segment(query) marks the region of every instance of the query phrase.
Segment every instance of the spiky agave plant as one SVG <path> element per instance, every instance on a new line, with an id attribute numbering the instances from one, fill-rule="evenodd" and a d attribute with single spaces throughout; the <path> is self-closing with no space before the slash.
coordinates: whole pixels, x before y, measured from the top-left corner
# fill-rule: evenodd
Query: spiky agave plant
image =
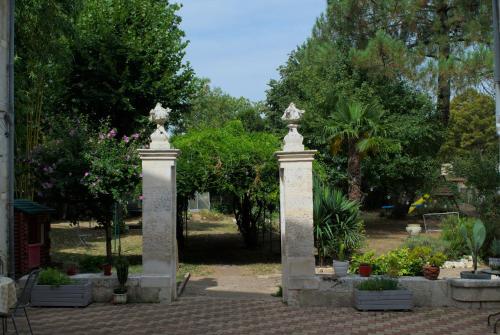
<path id="1" fill-rule="evenodd" d="M 324 185 L 316 177 L 314 180 L 314 195 L 313 204 L 315 241 L 321 264 L 326 255 L 333 252 L 333 256 L 338 258 L 340 253 L 348 255 L 360 247 L 364 238 L 364 225 L 360 215 L 359 203 L 348 199 L 340 190 L 330 188 Z"/>

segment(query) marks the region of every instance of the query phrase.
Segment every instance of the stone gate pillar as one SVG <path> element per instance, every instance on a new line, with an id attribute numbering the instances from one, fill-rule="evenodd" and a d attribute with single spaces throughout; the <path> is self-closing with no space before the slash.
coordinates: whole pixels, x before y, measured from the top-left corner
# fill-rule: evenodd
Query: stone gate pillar
<path id="1" fill-rule="evenodd" d="M 304 150 L 303 138 L 298 132 L 298 122 L 303 113 L 292 102 L 281 118 L 288 123 L 289 132 L 284 139 L 283 151 L 275 152 L 279 162 L 280 176 L 280 212 L 283 298 L 284 302 L 293 305 L 298 305 L 301 291 L 319 288 L 319 281 L 315 273 L 314 243 L 313 228 L 313 187 L 312 164 L 316 150 Z"/>
<path id="2" fill-rule="evenodd" d="M 180 151 L 171 148 L 164 125 L 167 120 L 171 110 L 163 108 L 159 102 L 150 113 L 150 119 L 157 123 L 157 128 L 151 136 L 150 148 L 139 150 L 142 163 L 142 193 L 143 197 L 142 216 L 143 248 L 142 256 L 143 272 L 141 279 L 141 300 L 154 302 L 158 301 L 168 303 L 176 298 L 177 243 L 176 238 L 176 159 Z"/>

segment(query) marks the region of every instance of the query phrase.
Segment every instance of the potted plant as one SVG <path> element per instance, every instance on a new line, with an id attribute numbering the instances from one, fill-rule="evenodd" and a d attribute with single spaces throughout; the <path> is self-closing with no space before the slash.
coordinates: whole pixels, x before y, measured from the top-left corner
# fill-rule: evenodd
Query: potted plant
<path id="1" fill-rule="evenodd" d="M 372 265 L 369 263 L 360 263 L 358 271 L 360 276 L 363 277 L 368 277 L 371 275 L 372 271 Z"/>
<path id="2" fill-rule="evenodd" d="M 491 275 L 477 271 L 479 252 L 485 240 L 486 236 L 486 229 L 482 221 L 478 219 L 474 223 L 471 230 L 464 224 L 461 225 L 460 228 L 462 235 L 466 242 L 468 248 L 471 253 L 473 261 L 473 271 L 462 271 L 460 274 L 462 279 L 490 279 Z"/>
<path id="3" fill-rule="evenodd" d="M 53 268 L 48 268 L 41 271 L 37 283 L 33 288 L 31 296 L 31 305 L 35 306 L 60 307 L 83 307 L 88 305 L 91 303 L 92 295 L 92 286 L 90 282 L 81 283 L 70 279 L 65 273 Z"/>
<path id="4" fill-rule="evenodd" d="M 500 240 L 494 239 L 491 245 L 491 256 L 493 257 L 489 257 L 489 265 L 492 270 L 500 270 Z"/>
<path id="5" fill-rule="evenodd" d="M 443 253 L 439 252 L 438 252 L 431 255 L 424 266 L 423 267 L 423 274 L 426 279 L 433 280 L 437 280 L 439 276 L 440 272 L 440 268 L 444 263 L 446 261 L 446 257 Z"/>
<path id="6" fill-rule="evenodd" d="M 115 262 L 115 265 L 119 287 L 114 289 L 113 296 L 113 304 L 125 304 L 127 301 L 127 290 L 126 283 L 128 279 L 129 263 L 126 257 L 119 255 Z"/>
<path id="7" fill-rule="evenodd" d="M 111 276 L 112 274 L 112 264 L 110 263 L 104 263 L 102 266 L 104 276 Z"/>
<path id="8" fill-rule="evenodd" d="M 369 310 L 411 310 L 413 307 L 413 296 L 412 292 L 399 286 L 398 280 L 393 278 L 370 278 L 357 285 L 354 291 L 354 304 L 356 309 L 368 311 Z"/>
<path id="9" fill-rule="evenodd" d="M 68 262 L 66 265 L 66 273 L 68 276 L 72 276 L 77 274 L 77 264 L 73 262 Z"/>
<path id="10" fill-rule="evenodd" d="M 344 243 L 340 243 L 338 252 L 337 253 L 337 260 L 333 259 L 333 266 L 334 272 L 337 277 L 342 277 L 347 276 L 349 265 L 349 261 L 346 261 L 345 252 L 345 245 Z"/>

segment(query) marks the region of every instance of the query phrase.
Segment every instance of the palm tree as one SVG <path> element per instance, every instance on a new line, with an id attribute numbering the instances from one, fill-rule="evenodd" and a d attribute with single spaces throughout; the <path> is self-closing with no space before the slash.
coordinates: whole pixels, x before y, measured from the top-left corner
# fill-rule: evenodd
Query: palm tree
<path id="1" fill-rule="evenodd" d="M 341 101 L 337 105 L 336 111 L 331 114 L 324 128 L 323 137 L 328 141 L 332 153 L 334 154 L 342 148 L 342 144 L 346 144 L 348 153 L 348 196 L 350 200 L 354 200 L 361 201 L 362 197 L 361 182 L 361 162 L 363 157 L 370 151 L 400 151 L 400 145 L 390 140 L 384 138 L 385 133 L 383 129 L 381 120 L 383 113 L 379 108 L 370 108 L 366 105 L 358 101 L 352 101 L 348 103 Z"/>

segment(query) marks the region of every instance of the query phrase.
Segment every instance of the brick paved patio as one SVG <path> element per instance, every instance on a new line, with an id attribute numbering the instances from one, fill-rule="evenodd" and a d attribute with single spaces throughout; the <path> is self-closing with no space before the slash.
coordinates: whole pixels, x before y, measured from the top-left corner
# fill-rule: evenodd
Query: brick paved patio
<path id="1" fill-rule="evenodd" d="M 486 325 L 487 311 L 463 310 L 449 308 L 427 309 L 417 309 L 412 312 L 392 312 L 388 313 L 372 312 L 359 312 L 350 308 L 294 308 L 283 305 L 279 300 L 248 300 L 207 297 L 184 297 L 171 305 L 147 304 L 130 304 L 122 306 L 113 306 L 109 304 L 95 304 L 83 309 L 69 308 L 34 308 L 30 310 L 35 335 L 69 334 L 73 335 L 84 334 L 157 334 L 293 334 L 352 334 L 389 335 L 416 334 L 441 335 L 445 334 L 464 335 L 479 335 L 493 333 Z M 24 334 L 28 329 L 22 324 Z"/>

